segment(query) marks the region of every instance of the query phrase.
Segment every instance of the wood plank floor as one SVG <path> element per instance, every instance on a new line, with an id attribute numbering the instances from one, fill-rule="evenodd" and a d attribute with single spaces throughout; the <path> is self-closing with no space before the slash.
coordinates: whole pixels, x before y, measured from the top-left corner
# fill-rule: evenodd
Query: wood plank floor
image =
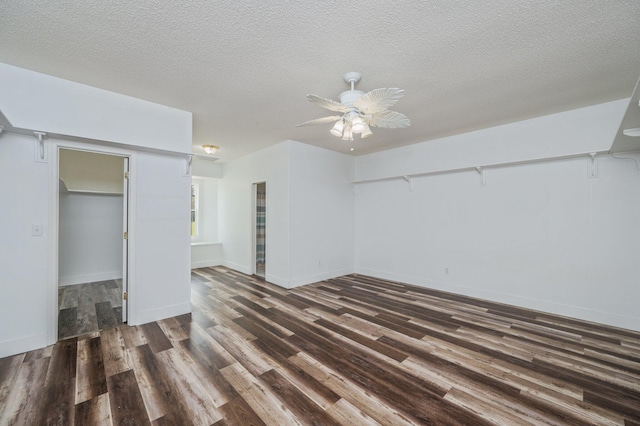
<path id="1" fill-rule="evenodd" d="M 122 281 L 120 279 L 65 286 L 60 287 L 58 293 L 58 339 L 63 339 L 102 330 L 122 324 Z"/>
<path id="2" fill-rule="evenodd" d="M 192 276 L 193 313 L 135 327 L 122 326 L 61 341 L 53 346 L 0 360 L 0 424 L 105 425 L 259 425 L 460 424 L 628 425 L 640 425 L 640 334 L 633 332 L 363 276 L 353 275 L 287 290 L 221 267 L 194 270 Z"/>

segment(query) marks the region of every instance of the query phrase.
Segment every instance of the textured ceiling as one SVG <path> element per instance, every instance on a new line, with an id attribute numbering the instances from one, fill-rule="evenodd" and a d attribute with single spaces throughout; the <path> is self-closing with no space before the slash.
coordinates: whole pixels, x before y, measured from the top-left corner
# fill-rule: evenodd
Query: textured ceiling
<path id="1" fill-rule="evenodd" d="M 0 0 L 0 62 L 6 63 L 194 112 L 194 152 L 202 153 L 201 144 L 220 145 L 219 158 L 226 160 L 290 139 L 348 153 L 361 154 L 631 96 L 640 68 L 640 0 L 477 0 L 278 1 L 206 0 L 192 1 L 158 0 Z M 413 123 L 409 129 L 374 129 L 373 137 L 347 143 L 329 134 L 330 125 L 296 128 L 295 124 L 330 114 L 305 100 L 308 93 L 335 99 L 348 87 L 341 78 L 347 70 L 364 73 L 358 89 L 366 91 L 381 87 L 405 88 L 406 96 L 392 108 L 407 115 Z"/>

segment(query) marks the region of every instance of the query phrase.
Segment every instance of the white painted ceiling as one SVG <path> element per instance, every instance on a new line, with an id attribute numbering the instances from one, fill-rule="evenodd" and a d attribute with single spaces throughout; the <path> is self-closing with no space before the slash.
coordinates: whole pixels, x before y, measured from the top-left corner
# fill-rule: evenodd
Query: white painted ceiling
<path id="1" fill-rule="evenodd" d="M 194 112 L 194 153 L 202 153 L 201 144 L 220 145 L 219 156 L 223 162 L 288 139 L 344 152 L 367 153 L 631 96 L 640 70 L 640 0 L 473 0 L 269 1 L 215 0 L 180 1 L 170 0 L 0 0 L 0 62 L 13 65 Z M 330 125 L 294 128 L 299 123 L 332 113 L 307 102 L 305 95 L 311 93 L 338 100 L 338 94 L 348 88 L 341 78 L 347 70 L 364 73 L 358 89 L 366 91 L 381 87 L 398 87 L 406 90 L 406 96 L 392 108 L 407 115 L 413 123 L 409 129 L 374 129 L 373 137 L 347 143 L 329 134 Z"/>

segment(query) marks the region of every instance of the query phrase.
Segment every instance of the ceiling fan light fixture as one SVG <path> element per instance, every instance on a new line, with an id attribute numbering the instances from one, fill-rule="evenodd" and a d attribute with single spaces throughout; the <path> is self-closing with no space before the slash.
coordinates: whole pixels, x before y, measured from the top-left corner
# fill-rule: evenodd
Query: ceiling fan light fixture
<path id="1" fill-rule="evenodd" d="M 373 134 L 370 128 L 367 124 L 363 122 L 363 129 L 360 135 L 360 137 L 361 139 L 369 137 Z"/>
<path id="2" fill-rule="evenodd" d="M 344 75 L 344 81 L 349 84 L 350 89 L 341 93 L 339 97 L 339 102 L 312 94 L 307 94 L 307 100 L 318 106 L 342 114 L 323 117 L 305 122 L 296 126 L 298 127 L 310 125 L 330 123 L 338 120 L 330 130 L 331 134 L 346 141 L 353 141 L 354 134 L 359 134 L 361 139 L 369 137 L 373 134 L 370 127 L 397 129 L 409 127 L 411 123 L 408 117 L 401 113 L 387 109 L 396 104 L 404 95 L 405 91 L 398 88 L 377 88 L 366 93 L 355 89 L 355 84 L 361 80 L 361 74 L 356 72 L 349 72 Z"/>
<path id="3" fill-rule="evenodd" d="M 352 132 L 355 133 L 362 133 L 365 129 L 365 123 L 363 119 L 359 116 L 355 116 L 351 121 L 352 125 Z"/>
<path id="4" fill-rule="evenodd" d="M 219 147 L 214 145 L 203 145 L 204 150 L 206 154 L 212 155 L 216 153 L 218 151 Z"/>
<path id="5" fill-rule="evenodd" d="M 341 137 L 343 133 L 344 125 L 344 123 L 342 119 L 338 120 L 330 131 L 331 134 L 337 137 Z"/>
<path id="6" fill-rule="evenodd" d="M 344 129 L 342 136 L 342 140 L 349 141 L 353 141 L 353 134 L 351 125 L 348 121 L 347 124 Z"/>

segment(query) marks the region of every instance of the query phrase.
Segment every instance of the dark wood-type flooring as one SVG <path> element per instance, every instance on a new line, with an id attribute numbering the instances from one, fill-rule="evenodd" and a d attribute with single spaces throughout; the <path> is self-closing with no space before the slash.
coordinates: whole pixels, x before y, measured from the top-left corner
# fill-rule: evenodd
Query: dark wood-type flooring
<path id="1" fill-rule="evenodd" d="M 122 284 L 120 280 L 103 281 L 59 287 L 58 296 L 58 340 L 102 330 L 122 324 Z"/>
<path id="2" fill-rule="evenodd" d="M 52 347 L 0 359 L 0 424 L 109 425 L 258 425 L 461 424 L 628 425 L 640 425 L 640 334 L 633 332 L 363 276 L 353 275 L 288 290 L 221 267 L 193 270 L 193 313 L 135 327 L 125 325 L 61 341 Z"/>

